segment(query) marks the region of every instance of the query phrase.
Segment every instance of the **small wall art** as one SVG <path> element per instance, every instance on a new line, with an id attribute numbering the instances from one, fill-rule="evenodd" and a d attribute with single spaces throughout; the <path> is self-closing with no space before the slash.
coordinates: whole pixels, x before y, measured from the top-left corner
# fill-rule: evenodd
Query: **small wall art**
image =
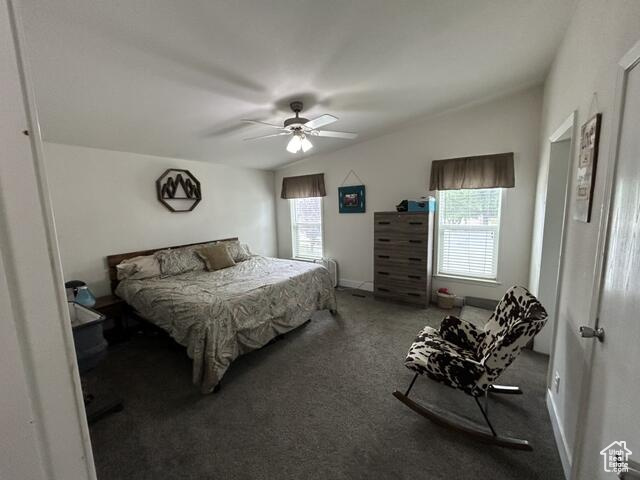
<path id="1" fill-rule="evenodd" d="M 201 192 L 201 186 L 196 177 L 187 170 L 179 169 L 167 169 L 156 181 L 156 187 L 158 199 L 166 208 L 172 212 L 185 212 L 192 211 L 202 199 Z"/>
<path id="2" fill-rule="evenodd" d="M 575 202 L 575 207 L 574 219 L 586 223 L 590 222 L 597 163 L 601 120 L 601 114 L 597 113 L 586 122 L 581 128 L 579 158 Z"/>
<path id="3" fill-rule="evenodd" d="M 357 185 L 355 186 L 344 186 L 338 188 L 339 200 L 339 213 L 364 213 L 366 208 L 365 187 L 364 185 Z"/>

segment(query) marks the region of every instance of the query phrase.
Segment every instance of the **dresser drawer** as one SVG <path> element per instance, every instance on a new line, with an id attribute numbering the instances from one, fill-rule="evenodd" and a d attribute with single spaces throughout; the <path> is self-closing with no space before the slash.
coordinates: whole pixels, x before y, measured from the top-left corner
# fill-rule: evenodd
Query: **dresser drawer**
<path id="1" fill-rule="evenodd" d="M 415 244 L 396 242 L 391 241 L 387 242 L 374 241 L 374 255 L 376 259 L 380 255 L 386 255 L 391 256 L 394 258 L 414 258 L 424 260 L 428 257 L 428 251 L 426 246 L 421 244 Z"/>
<path id="2" fill-rule="evenodd" d="M 374 286 L 383 286 L 392 287 L 395 289 L 410 292 L 425 292 L 427 287 L 426 277 L 413 278 L 406 275 L 390 274 L 383 272 L 375 272 L 374 277 Z"/>
<path id="3" fill-rule="evenodd" d="M 401 289 L 390 287 L 383 285 L 376 285 L 374 289 L 374 294 L 376 298 L 388 300 L 392 300 L 424 306 L 427 306 L 429 303 L 427 294 L 424 292 L 406 291 Z"/>
<path id="4" fill-rule="evenodd" d="M 374 269 L 392 269 L 395 271 L 402 271 L 408 273 L 426 273 L 428 269 L 428 259 L 425 257 L 414 257 L 390 253 L 383 251 L 376 251 L 374 254 Z"/>
<path id="5" fill-rule="evenodd" d="M 415 219 L 410 222 L 408 221 L 392 219 L 378 219 L 380 220 L 375 220 L 374 227 L 376 234 L 383 234 L 398 233 L 421 236 L 425 236 L 426 237 L 428 229 L 428 224 L 426 219 Z"/>
<path id="6" fill-rule="evenodd" d="M 391 225 L 398 227 L 414 228 L 417 230 L 424 228 L 423 232 L 426 232 L 426 227 L 429 221 L 429 215 L 422 213 L 383 212 L 376 212 L 374 215 L 374 223 L 376 228 L 386 228 Z"/>
<path id="7" fill-rule="evenodd" d="M 388 230 L 390 231 L 379 231 L 377 228 L 374 234 L 374 242 L 389 242 L 406 243 L 418 245 L 422 245 L 426 248 L 428 237 L 424 234 L 420 234 L 412 232 L 396 231 Z"/>
<path id="8" fill-rule="evenodd" d="M 374 236 L 374 246 L 379 247 L 399 248 L 408 249 L 412 251 L 426 251 L 428 247 L 427 238 L 408 235 L 396 234 L 375 234 Z"/>
<path id="9" fill-rule="evenodd" d="M 409 223 L 413 223 L 420 222 L 427 223 L 429 218 L 429 214 L 422 212 L 374 212 L 374 221 L 392 221 L 398 223 L 404 222 Z"/>
<path id="10" fill-rule="evenodd" d="M 423 288 L 426 288 L 428 278 L 426 272 L 417 271 L 417 269 L 406 268 L 399 268 L 392 265 L 388 268 L 381 266 L 376 266 L 374 273 L 374 277 L 376 281 L 388 282 L 390 281 L 403 283 L 407 282 L 409 284 L 419 286 Z"/>

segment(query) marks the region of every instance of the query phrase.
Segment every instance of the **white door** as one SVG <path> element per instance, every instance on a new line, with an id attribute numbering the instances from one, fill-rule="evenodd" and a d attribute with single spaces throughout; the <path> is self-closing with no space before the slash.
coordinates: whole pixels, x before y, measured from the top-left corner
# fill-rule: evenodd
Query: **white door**
<path id="1" fill-rule="evenodd" d="M 622 451 L 623 459 L 631 451 L 630 460 L 640 460 L 640 65 L 640 43 L 620 62 L 625 71 L 626 83 L 621 79 L 620 90 L 622 110 L 618 131 L 620 136 L 617 148 L 617 166 L 613 177 L 609 227 L 601 289 L 598 326 L 604 330 L 604 342 L 584 337 L 583 342 L 594 342 L 590 379 L 583 395 L 582 401 L 578 456 L 572 477 L 576 479 L 611 479 L 617 477 L 611 465 L 604 464 L 609 460 L 607 452 L 601 456 L 601 451 L 613 443 L 613 450 Z M 629 475 L 623 478 L 640 478 Z"/>
<path id="2" fill-rule="evenodd" d="M 41 156 L 41 143 L 36 112 L 25 66 L 29 63 L 22 55 L 22 31 L 14 0 L 0 0 L 0 314 L 0 480 L 15 480 L 62 479 L 77 480 L 92 479 L 96 477 L 77 368 L 53 219 Z"/>

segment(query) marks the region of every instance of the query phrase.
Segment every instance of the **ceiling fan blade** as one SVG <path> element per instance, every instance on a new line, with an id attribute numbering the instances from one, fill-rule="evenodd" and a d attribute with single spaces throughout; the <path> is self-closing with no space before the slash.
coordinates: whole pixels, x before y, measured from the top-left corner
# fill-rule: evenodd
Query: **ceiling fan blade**
<path id="1" fill-rule="evenodd" d="M 357 133 L 322 130 L 313 132 L 315 133 L 313 134 L 322 137 L 329 137 L 347 139 L 355 139 L 358 135 Z"/>
<path id="2" fill-rule="evenodd" d="M 320 116 L 305 123 L 304 127 L 312 129 L 316 129 L 326 125 L 328 125 L 338 120 L 338 118 L 329 114 L 325 114 Z"/>
<path id="3" fill-rule="evenodd" d="M 278 129 L 282 130 L 285 128 L 282 126 L 256 120 L 247 119 L 243 119 L 240 121 L 247 123 L 255 124 L 263 126 L 267 126 Z"/>
<path id="4" fill-rule="evenodd" d="M 255 140 L 272 137 L 287 135 L 290 135 L 290 132 L 281 132 L 279 133 L 271 134 L 254 137 L 246 138 L 242 140 L 246 141 L 250 141 Z"/>

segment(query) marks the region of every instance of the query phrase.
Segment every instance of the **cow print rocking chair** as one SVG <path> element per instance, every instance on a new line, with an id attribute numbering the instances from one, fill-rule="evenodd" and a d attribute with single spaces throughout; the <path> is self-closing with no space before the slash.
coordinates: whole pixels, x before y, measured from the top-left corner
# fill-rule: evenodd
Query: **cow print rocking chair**
<path id="1" fill-rule="evenodd" d="M 509 289 L 497 306 L 486 325 L 481 329 L 454 316 L 447 316 L 442 322 L 438 330 L 428 326 L 421 331 L 410 348 L 405 363 L 406 367 L 416 372 L 406 392 L 395 391 L 393 395 L 416 412 L 443 426 L 463 432 L 481 440 L 504 447 L 532 451 L 529 441 L 499 436 L 490 422 L 487 413 L 488 393 L 505 394 L 523 394 L 518 387 L 497 385 L 493 383 L 514 360 L 522 349 L 546 325 L 547 313 L 539 301 L 525 288 L 516 286 Z M 409 398 L 409 394 L 419 374 L 463 391 L 474 398 L 490 430 L 464 424 L 448 416 L 434 412 Z M 484 408 L 479 400 L 484 396 Z"/>

